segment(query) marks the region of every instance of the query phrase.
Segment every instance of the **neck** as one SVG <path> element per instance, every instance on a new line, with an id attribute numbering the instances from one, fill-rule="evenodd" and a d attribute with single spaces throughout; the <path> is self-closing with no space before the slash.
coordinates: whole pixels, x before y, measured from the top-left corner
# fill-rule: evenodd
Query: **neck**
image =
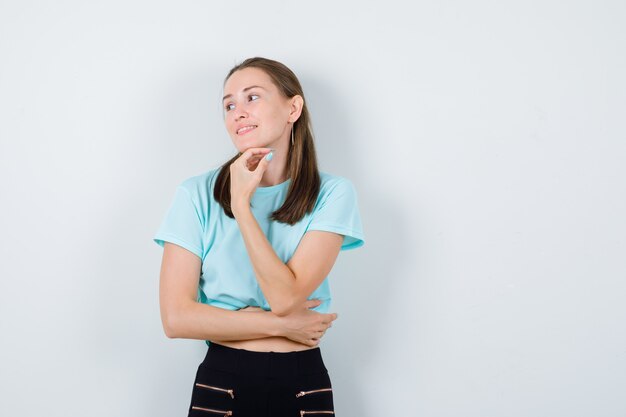
<path id="1" fill-rule="evenodd" d="M 288 178 L 286 170 L 287 154 L 287 150 L 275 149 L 273 155 L 273 157 L 266 169 L 258 185 L 263 187 L 276 185 L 285 182 Z"/>

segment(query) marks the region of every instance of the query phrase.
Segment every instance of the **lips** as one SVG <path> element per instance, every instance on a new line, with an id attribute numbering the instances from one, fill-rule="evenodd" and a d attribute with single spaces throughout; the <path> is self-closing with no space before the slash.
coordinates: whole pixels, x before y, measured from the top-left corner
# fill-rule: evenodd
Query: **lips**
<path id="1" fill-rule="evenodd" d="M 240 127 L 237 131 L 237 134 L 240 135 L 244 134 L 256 128 L 258 126 L 256 125 L 248 125 Z"/>

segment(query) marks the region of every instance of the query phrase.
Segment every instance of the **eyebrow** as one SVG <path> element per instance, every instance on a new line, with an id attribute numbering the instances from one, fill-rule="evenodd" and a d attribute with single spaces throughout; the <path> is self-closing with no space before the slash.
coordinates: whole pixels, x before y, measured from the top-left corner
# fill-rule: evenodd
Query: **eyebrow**
<path id="1" fill-rule="evenodd" d="M 259 88 L 264 89 L 263 87 L 255 85 L 251 86 L 250 86 L 243 89 L 243 92 L 245 92 L 253 88 Z M 231 95 L 233 94 L 228 94 L 223 97 L 223 101 L 228 98 L 233 96 Z"/>

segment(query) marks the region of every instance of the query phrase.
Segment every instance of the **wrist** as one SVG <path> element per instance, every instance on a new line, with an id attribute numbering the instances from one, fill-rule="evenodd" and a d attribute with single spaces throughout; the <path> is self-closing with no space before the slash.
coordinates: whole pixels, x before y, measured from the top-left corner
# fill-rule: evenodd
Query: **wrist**
<path id="1" fill-rule="evenodd" d="M 248 204 L 240 203 L 231 203 L 231 210 L 234 216 L 236 217 L 241 214 L 245 213 L 246 210 L 250 211 L 250 206 L 248 202 Z"/>
<path id="2" fill-rule="evenodd" d="M 281 317 L 276 315 L 269 310 L 266 314 L 268 315 L 270 323 L 269 330 L 269 336 L 285 336 L 285 332 L 284 319 Z"/>

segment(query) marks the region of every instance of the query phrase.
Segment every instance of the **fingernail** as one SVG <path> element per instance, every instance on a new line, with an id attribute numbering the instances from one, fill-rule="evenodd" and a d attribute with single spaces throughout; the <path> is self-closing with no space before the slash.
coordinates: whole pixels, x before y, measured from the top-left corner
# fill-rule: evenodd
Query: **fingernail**
<path id="1" fill-rule="evenodd" d="M 270 161 L 273 157 L 273 151 L 272 151 L 268 153 L 265 157 L 266 160 Z"/>

